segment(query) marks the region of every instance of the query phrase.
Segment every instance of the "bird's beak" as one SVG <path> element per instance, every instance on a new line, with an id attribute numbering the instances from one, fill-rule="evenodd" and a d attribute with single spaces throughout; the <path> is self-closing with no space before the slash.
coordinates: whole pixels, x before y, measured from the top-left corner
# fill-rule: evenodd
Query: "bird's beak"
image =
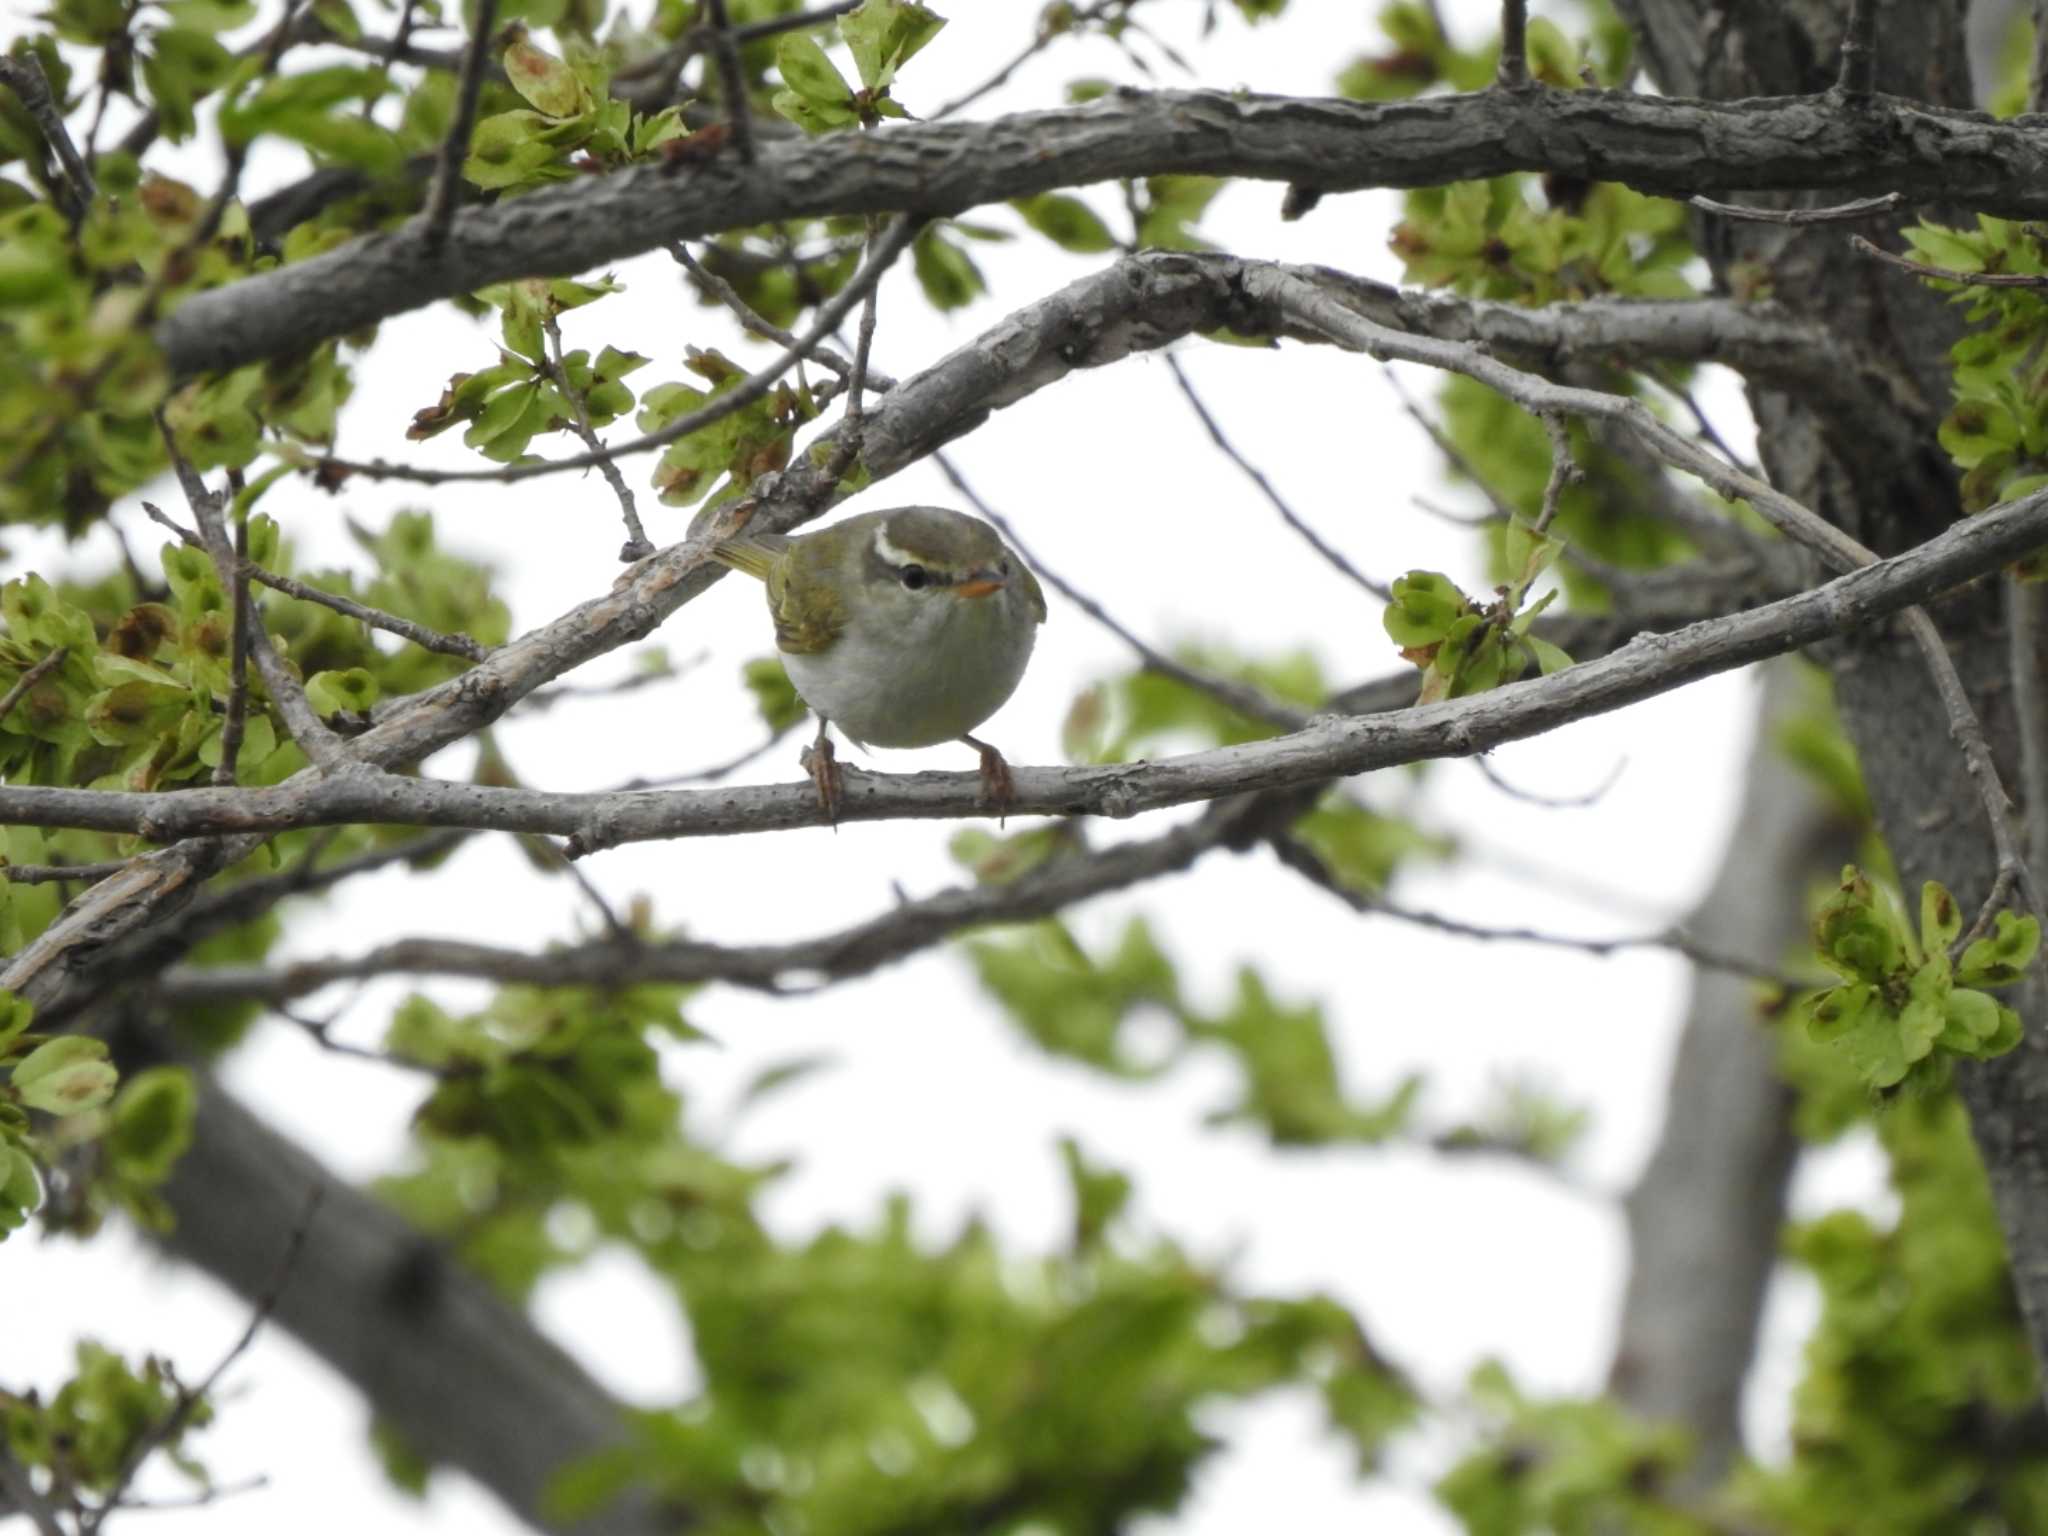
<path id="1" fill-rule="evenodd" d="M 978 598 L 987 596 L 1002 589 L 1006 584 L 1004 577 L 986 572 L 976 572 L 968 579 L 957 584 L 953 590 L 961 597 Z"/>

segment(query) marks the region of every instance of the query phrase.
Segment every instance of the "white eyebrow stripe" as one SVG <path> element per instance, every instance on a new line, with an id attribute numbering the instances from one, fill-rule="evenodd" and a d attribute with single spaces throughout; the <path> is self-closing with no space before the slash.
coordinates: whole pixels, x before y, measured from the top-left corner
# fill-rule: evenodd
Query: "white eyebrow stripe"
<path id="1" fill-rule="evenodd" d="M 886 523 L 877 527 L 873 547 L 879 558 L 892 567 L 900 568 L 909 565 L 923 563 L 915 556 L 896 545 L 889 539 Z"/>

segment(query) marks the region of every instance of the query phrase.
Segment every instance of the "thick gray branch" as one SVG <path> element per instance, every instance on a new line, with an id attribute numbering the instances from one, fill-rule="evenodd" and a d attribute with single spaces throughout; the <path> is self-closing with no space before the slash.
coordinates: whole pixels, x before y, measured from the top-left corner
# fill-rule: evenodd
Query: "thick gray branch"
<path id="1" fill-rule="evenodd" d="M 2048 491 L 1958 523 L 1927 544 L 1809 591 L 1744 613 L 1703 621 L 1669 634 L 1643 635 L 1605 658 L 1490 693 L 1374 717 L 1323 716 L 1287 736 L 1148 762 L 1093 766 L 1016 768 L 1010 813 L 1123 817 L 1162 807 L 1320 781 L 1433 758 L 1473 755 L 1869 624 L 1999 568 L 2048 540 Z M 567 836 L 583 852 L 639 840 L 759 832 L 822 824 L 824 813 L 809 782 L 730 789 L 598 794 L 555 793 L 362 772 L 318 778 L 309 774 L 267 790 L 208 788 L 152 794 L 35 787 L 0 787 L 0 822 L 134 832 L 159 840 L 348 823 L 454 826 Z M 848 768 L 841 821 L 986 815 L 977 774 L 969 773 L 876 774 Z"/>
<path id="2" fill-rule="evenodd" d="M 967 123 L 896 124 L 878 132 L 763 144 L 751 165 L 721 159 L 686 168 L 650 167 L 589 179 L 460 214 L 438 250 L 415 227 L 382 234 L 190 298 L 158 331 L 175 374 L 214 372 L 296 350 L 485 284 L 524 276 L 574 273 L 674 242 L 790 216 L 894 212 L 944 216 L 1008 198 L 1125 177 L 1198 172 L 1314 185 L 1326 191 L 1434 185 L 1530 169 L 1627 183 L 1641 191 L 1680 197 L 1702 192 L 1809 190 L 1845 195 L 1883 192 L 2021 218 L 2048 214 L 2048 138 L 2038 129 L 1878 96 L 1850 110 L 1823 96 L 1721 103 L 1606 92 L 1529 89 L 1380 104 L 1199 92 L 1121 93 L 1089 106 Z"/>
<path id="3" fill-rule="evenodd" d="M 177 1219 L 165 1247 L 253 1300 L 275 1281 L 279 1255 L 317 1186 L 325 1194 L 300 1256 L 270 1315 L 349 1380 L 422 1456 L 468 1472 L 535 1528 L 587 1536 L 654 1536 L 687 1528 L 687 1511 L 654 1509 L 631 1496 L 573 1527 L 547 1517 L 543 1504 L 550 1481 L 573 1462 L 621 1443 L 627 1436 L 626 1412 L 571 1358 L 387 1207 L 340 1182 L 303 1151 L 268 1128 L 202 1072 L 194 1139 L 164 1190 Z"/>
<path id="4" fill-rule="evenodd" d="M 1683 1424 L 1697 1447 L 1686 1484 L 1699 1492 L 1718 1483 L 1741 1448 L 1739 1406 L 1778 1241 L 1797 1144 L 1790 1125 L 1791 1094 L 1775 1069 L 1775 1040 L 1760 1018 L 1756 989 L 1742 976 L 1696 968 L 1658 1145 L 1626 1204 L 1632 1258 L 1612 1371 L 1612 1390 L 1643 1418 Z M 1854 854 L 1853 834 L 1809 778 L 1794 767 L 1775 740 L 1779 724 L 1810 704 L 1798 670 L 1781 661 L 1769 666 L 1743 802 L 1716 881 L 1683 928 L 1700 941 L 1759 965 L 1776 966 L 1801 937 L 1808 880 L 1817 867 L 1833 869 Z"/>

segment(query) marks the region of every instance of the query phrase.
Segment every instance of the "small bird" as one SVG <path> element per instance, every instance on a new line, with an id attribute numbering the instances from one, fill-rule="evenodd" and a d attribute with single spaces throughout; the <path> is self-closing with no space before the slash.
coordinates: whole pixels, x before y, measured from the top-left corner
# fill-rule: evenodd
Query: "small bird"
<path id="1" fill-rule="evenodd" d="M 725 565 L 765 581 L 779 651 L 795 690 L 821 721 L 806 763 L 828 816 L 836 825 L 844 790 L 827 728 L 834 723 L 858 745 L 913 749 L 956 739 L 978 750 L 984 797 L 1000 814 L 1015 796 L 1008 766 L 998 749 L 968 734 L 1009 699 L 1023 673 L 1047 611 L 1042 589 L 1030 570 L 987 523 L 947 508 L 913 506 L 860 514 L 804 536 L 745 535 L 718 543 L 712 554 Z"/>

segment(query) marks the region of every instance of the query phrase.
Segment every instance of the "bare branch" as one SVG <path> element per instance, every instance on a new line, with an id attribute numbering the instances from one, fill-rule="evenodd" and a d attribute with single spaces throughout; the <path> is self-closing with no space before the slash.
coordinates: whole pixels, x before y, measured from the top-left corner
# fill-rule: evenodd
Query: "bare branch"
<path id="1" fill-rule="evenodd" d="M 1246 311 L 1247 280 L 1264 265 L 1232 257 L 1180 252 L 1147 252 L 1115 262 L 1009 314 L 929 368 L 903 380 L 869 410 L 863 433 L 863 464 L 878 481 L 972 430 L 989 415 L 1084 368 L 1097 367 L 1200 331 L 1261 323 Z M 352 745 L 364 761 L 388 768 L 416 762 L 491 723 L 532 693 L 591 659 L 638 640 L 711 586 L 722 574 L 707 552 L 732 526 L 717 524 L 631 569 L 614 587 L 494 651 L 478 669 L 398 702 Z M 167 946 L 153 944 L 153 928 L 184 901 L 190 888 L 258 847 L 262 833 L 165 848 L 87 891 L 0 970 L 0 983 L 30 997 L 44 1019 L 57 1018 L 105 985 L 104 979 L 161 967 L 186 930 L 164 922 Z M 805 454 L 780 473 L 755 481 L 752 529 L 785 533 L 818 515 L 835 499 L 817 464 Z M 1362 694 L 1414 699 L 1415 681 L 1401 677 Z M 1687 329 L 1685 344 L 1713 350 L 1721 325 Z M 1709 304 L 1736 330 L 1747 310 Z M 1606 322 L 1625 336 L 1629 311 L 1616 307 Z M 1626 623 L 1593 620 L 1602 633 L 1630 633 Z M 1998 526 L 1996 513 L 1970 521 L 1972 530 Z M 1560 631 L 1553 638 L 1578 654 L 1578 642 Z M 1338 695 L 1332 708 L 1359 707 L 1348 695 Z"/>
<path id="2" fill-rule="evenodd" d="M 1530 84 L 1527 55 L 1527 0 L 1502 0 L 1502 39 L 1495 84 L 1501 89 L 1510 90 L 1526 89 Z"/>
<path id="3" fill-rule="evenodd" d="M 1878 0 L 1851 0 L 1843 37 L 1837 90 L 1850 97 L 1866 97 L 1873 91 L 1877 57 L 1877 18 Z"/>
<path id="4" fill-rule="evenodd" d="M 1544 419 L 1566 412 L 1619 422 L 1670 465 L 1696 475 L 1725 497 L 1744 500 L 1777 529 L 1817 553 L 1840 571 L 1870 567 L 1877 557 L 1865 546 L 1783 493 L 1726 463 L 1658 420 L 1640 401 L 1561 385 L 1515 370 L 1471 347 L 1400 335 L 1377 325 L 1336 302 L 1327 291 L 1290 274 L 1264 273 L 1252 278 L 1259 287 L 1273 287 L 1282 309 L 1383 361 L 1392 356 L 1471 376 Z M 2008 813 L 2009 805 L 1979 723 L 1952 660 L 1930 618 L 1918 610 L 1907 614 L 1907 625 L 1936 683 L 1954 738 L 1964 752 L 1988 822 L 2000 873 L 1978 923 L 1985 924 L 2008 890 L 2017 889 L 2030 909 L 2040 910 L 2030 873 L 2019 856 Z"/>
<path id="5" fill-rule="evenodd" d="M 448 237 L 460 189 L 462 167 L 467 155 L 497 10 L 497 0 L 476 0 L 472 36 L 465 54 L 458 83 L 454 114 L 440 149 L 427 206 L 419 225 L 419 240 L 424 251 L 438 255 Z"/>
<path id="6" fill-rule="evenodd" d="M 1503 777 L 1487 755 L 1481 753 L 1470 760 L 1494 788 L 1513 799 L 1546 809 L 1583 809 L 1597 804 L 1618 784 L 1627 766 L 1627 757 L 1620 758 L 1594 788 L 1576 795 L 1564 796 L 1544 795 L 1521 788 Z"/>
<path id="7" fill-rule="evenodd" d="M 1228 440 L 1173 353 L 1169 351 L 1162 356 L 1181 391 L 1217 448 L 1252 481 L 1288 526 L 1337 571 L 1384 603 L 1393 600 L 1390 588 L 1364 575 L 1339 551 L 1329 544 L 1286 503 L 1263 472 L 1248 461 Z"/>
<path id="8" fill-rule="evenodd" d="M 1925 263 L 1885 250 L 1861 235 L 1851 235 L 1848 242 L 1858 252 L 1922 278 L 1940 280 L 1967 286 L 2013 288 L 2039 290 L 2048 289 L 2048 276 L 2022 273 L 1966 272 Z"/>
<path id="9" fill-rule="evenodd" d="M 1469 756 L 1877 621 L 1990 572 L 2048 541 L 2048 491 L 1959 522 L 1921 546 L 1775 603 L 1634 640 L 1606 657 L 1488 693 L 1365 718 L 1326 714 L 1281 737 L 1140 763 L 1016 769 L 1011 814 L 1128 816 L 1171 805 L 1313 783 L 1431 758 Z M 556 793 L 382 774 L 303 775 L 274 788 L 137 793 L 0 785 L 0 822 L 140 833 L 157 841 L 318 825 L 377 823 L 481 828 L 569 836 L 572 856 L 639 840 L 767 831 L 823 824 L 823 812 L 810 782 L 730 789 L 639 794 Z M 847 766 L 841 821 L 986 816 L 978 773 L 876 774 Z M 357 739 L 357 749 L 375 754 L 399 726 L 394 718 Z"/>
<path id="10" fill-rule="evenodd" d="M 1818 207 L 1764 208 L 1733 204 L 1698 195 L 1685 199 L 1688 205 L 1703 212 L 1732 219 L 1789 226 L 1803 226 L 1826 223 L 1855 221 L 1896 211 L 1907 202 L 1903 194 L 1893 192 L 1836 205 Z"/>
<path id="11" fill-rule="evenodd" d="M 725 105 L 731 145 L 737 157 L 743 164 L 752 165 L 756 157 L 746 79 L 724 0 L 704 0 L 705 24 L 710 30 L 710 47 L 717 66 Z"/>
<path id="12" fill-rule="evenodd" d="M 0 1438 L 0 1495 L 4 1495 L 4 1501 L 0 1501 L 0 1513 L 4 1513 L 10 1504 L 27 1515 L 38 1536 L 65 1536 L 55 1510 L 35 1487 L 28 1469 L 16 1459 L 8 1442 Z"/>
<path id="13" fill-rule="evenodd" d="M 684 268 L 693 284 L 729 309 L 748 331 L 792 349 L 800 345 L 794 334 L 768 321 L 751 307 L 732 284 L 700 263 L 680 241 L 668 246 L 670 256 Z M 821 365 L 843 380 L 851 377 L 852 363 L 822 343 L 811 349 L 808 359 Z M 894 380 L 871 372 L 868 376 L 868 387 L 881 392 L 893 387 Z"/>
<path id="14" fill-rule="evenodd" d="M 431 485 L 459 482 L 513 482 L 595 465 L 669 444 L 730 416 L 768 394 L 782 375 L 835 329 L 855 305 L 862 302 L 914 237 L 919 222 L 905 217 L 897 220 L 877 243 L 866 265 L 820 311 L 810 330 L 770 364 L 698 409 L 654 432 L 599 451 L 545 462 L 509 465 L 497 470 L 432 470 L 390 464 L 380 460 L 364 464 L 328 457 L 313 462 L 315 472 L 357 474 L 373 480 L 393 479 Z"/>
<path id="15" fill-rule="evenodd" d="M 61 108 L 56 100 L 38 54 L 25 48 L 19 56 L 0 55 L 0 81 L 11 89 L 35 123 L 59 163 L 68 186 L 66 215 L 75 230 L 96 195 L 96 184 L 68 131 Z"/>
<path id="16" fill-rule="evenodd" d="M 176 1440 L 228 1370 L 250 1348 L 290 1280 L 325 1195 L 320 1184 L 312 1184 L 298 1220 L 291 1231 L 268 1288 L 261 1294 L 241 1335 L 196 1388 L 179 1387 L 169 1413 L 137 1438 L 99 1506 L 80 1518 L 80 1536 L 96 1536 L 107 1515 L 122 1504 L 124 1493 L 146 1458 L 157 1449 Z"/>
<path id="17" fill-rule="evenodd" d="M 246 515 L 237 518 L 234 536 L 234 571 L 230 587 L 233 610 L 230 667 L 230 692 L 220 738 L 220 760 L 212 777 L 216 785 L 233 785 L 236 781 L 238 760 L 246 723 L 251 624 L 255 617 L 248 589 L 248 524 Z"/>
<path id="18" fill-rule="evenodd" d="M 2033 0 L 2034 47 L 2030 65 L 2028 107 L 2029 113 L 2040 113 L 2048 109 L 2048 0 Z"/>
<path id="19" fill-rule="evenodd" d="M 324 770 L 340 767 L 349 759 L 345 746 L 313 709 L 302 685 L 277 649 L 271 636 L 258 624 L 250 638 L 251 654 L 273 703 L 277 705 L 292 736 L 311 761 Z M 199 539 L 216 566 L 223 585 L 233 592 L 239 568 L 221 523 L 218 497 L 208 490 L 179 455 L 167 426 L 163 432 L 200 529 Z M 161 509 L 145 501 L 144 508 L 158 522 L 170 521 Z"/>
<path id="20" fill-rule="evenodd" d="M 1702 966 L 1763 981 L 1791 992 L 1799 985 L 1775 971 L 1739 956 L 1706 949 L 1676 928 L 1650 934 L 1604 938 L 1582 938 L 1526 927 L 1496 927 L 1471 923 L 1429 911 L 1408 907 L 1357 890 L 1339 879 L 1309 846 L 1284 833 L 1269 840 L 1282 863 L 1362 914 L 1384 916 L 1452 936 L 1488 942 L 1518 943 L 1568 949 L 1602 958 L 1630 950 L 1654 949 L 1669 951 Z"/>
<path id="21" fill-rule="evenodd" d="M 238 555 L 235 567 L 244 577 L 294 598 L 314 603 L 375 628 L 397 636 L 430 651 L 479 662 L 488 658 L 492 650 L 466 634 L 443 634 L 415 622 L 360 603 L 343 595 L 308 585 L 294 577 L 271 571 Z M 204 545 L 197 535 L 149 503 L 143 504 L 147 513 L 186 544 L 203 549 Z"/>
<path id="22" fill-rule="evenodd" d="M 2041 648 L 2045 640 L 2042 619 L 2048 596 L 2040 586 L 2009 572 L 2004 581 L 2004 600 L 2015 723 L 2019 747 L 2019 783 L 2026 856 L 2037 883 L 2048 879 L 2048 676 L 2044 676 Z"/>
<path id="23" fill-rule="evenodd" d="M 634 496 L 613 459 L 594 430 L 583 394 L 572 384 L 563 361 L 563 347 L 558 321 L 551 311 L 542 317 L 548 347 L 544 359 L 546 370 L 574 412 L 577 435 L 598 459 L 598 466 L 619 502 L 628 537 L 619 554 L 620 561 L 628 563 L 651 556 L 656 548 L 647 537 L 638 515 Z"/>
<path id="24" fill-rule="evenodd" d="M 89 884 L 116 874 L 128 866 L 129 860 L 118 859 L 93 863 L 73 864 L 12 864 L 0 862 L 0 879 L 9 883 L 29 885 L 76 882 Z"/>
<path id="25" fill-rule="evenodd" d="M 540 952 L 448 940 L 406 939 L 351 957 L 296 962 L 277 969 L 216 967 L 182 969 L 165 974 L 156 988 L 166 1000 L 186 1004 L 255 999 L 277 1006 L 339 982 L 400 973 L 450 975 L 552 986 L 722 982 L 773 992 L 804 992 L 865 975 L 972 928 L 1044 918 L 1087 899 L 1186 870 L 1206 853 L 1237 841 L 1268 808 L 1238 799 L 1212 807 L 1203 817 L 1149 840 L 1120 843 L 1101 851 L 1055 858 L 1008 883 L 958 886 L 891 907 L 869 920 L 813 938 L 783 944 L 727 947 L 692 941 L 618 943 L 612 939 Z"/>
<path id="26" fill-rule="evenodd" d="M 215 372 L 307 347 L 434 301 L 512 278 L 577 273 L 682 239 L 799 216 L 914 211 L 925 218 L 956 214 L 989 202 L 1105 180 L 1181 172 L 1309 182 L 1331 192 L 1464 181 L 1520 170 L 1579 169 L 1657 196 L 1733 190 L 1879 193 L 2024 219 L 2048 214 L 2048 152 L 2030 127 L 1878 97 L 1849 110 L 1821 97 L 1699 102 L 1591 91 L 1492 91 L 1382 104 L 1196 92 L 1132 93 L 1085 106 L 970 123 L 897 123 L 880 132 L 765 142 L 750 175 L 674 178 L 653 167 L 582 179 L 458 215 L 443 245 L 429 245 L 418 226 L 374 236 L 189 297 L 158 329 L 175 375 Z"/>

